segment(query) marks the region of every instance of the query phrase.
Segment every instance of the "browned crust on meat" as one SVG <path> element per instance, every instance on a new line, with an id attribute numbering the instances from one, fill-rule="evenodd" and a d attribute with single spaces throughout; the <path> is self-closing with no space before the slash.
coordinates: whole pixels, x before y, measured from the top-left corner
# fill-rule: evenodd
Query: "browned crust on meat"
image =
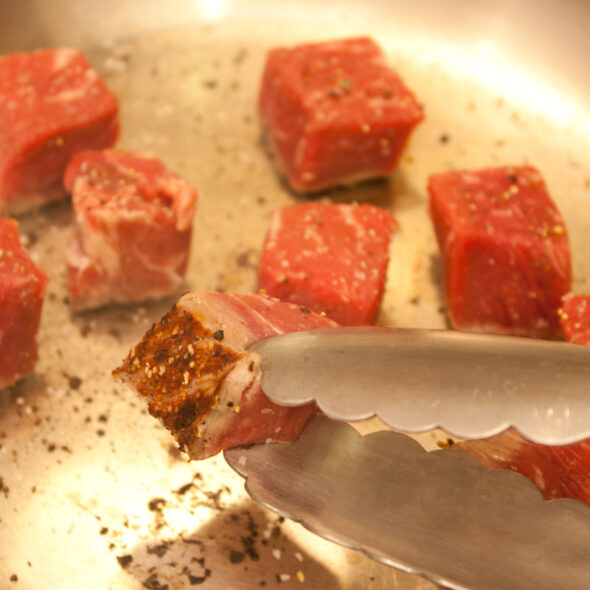
<path id="1" fill-rule="evenodd" d="M 151 415 L 161 420 L 165 427 L 172 432 L 182 448 L 189 449 L 199 437 L 199 425 L 203 419 L 218 402 L 220 389 L 228 373 L 242 355 L 238 352 L 221 344 L 224 336 L 222 330 L 212 331 L 206 328 L 191 314 L 174 305 L 145 335 L 139 344 L 133 348 L 121 366 L 113 371 L 113 376 L 130 383 L 143 396 L 148 399 L 148 408 Z M 195 389 L 195 382 L 200 385 Z M 207 378 L 199 381 L 202 376 Z"/>

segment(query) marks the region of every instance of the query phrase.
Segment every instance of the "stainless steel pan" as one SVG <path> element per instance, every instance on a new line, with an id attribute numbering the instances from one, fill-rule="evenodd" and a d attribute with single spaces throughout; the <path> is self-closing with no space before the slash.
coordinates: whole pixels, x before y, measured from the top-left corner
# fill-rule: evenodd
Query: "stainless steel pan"
<path id="1" fill-rule="evenodd" d="M 385 47 L 393 64 L 424 103 L 427 117 L 415 134 L 392 181 L 372 183 L 328 195 L 335 200 L 365 200 L 391 208 L 402 228 L 395 241 L 380 321 L 382 325 L 435 328 L 444 326 L 434 238 L 425 208 L 425 178 L 430 172 L 447 168 L 530 162 L 540 167 L 569 227 L 574 258 L 575 290 L 590 292 L 590 120 L 586 111 L 590 90 L 585 60 L 590 51 L 590 6 L 584 1 L 413 2 L 299 1 L 154 1 L 0 0 L 0 52 L 56 45 L 81 46 L 120 99 L 123 128 L 121 147 L 152 151 L 192 182 L 201 194 L 187 287 L 199 290 L 246 291 L 255 288 L 256 265 L 271 210 L 293 201 L 260 145 L 255 102 L 265 50 L 274 45 L 356 34 L 371 34 Z M 220 458 L 189 464 L 176 450 L 171 438 L 146 412 L 141 401 L 111 381 L 109 371 L 172 301 L 74 315 L 66 304 L 63 253 L 71 230 L 69 203 L 65 201 L 21 220 L 21 231 L 30 250 L 51 276 L 40 335 L 40 360 L 34 377 L 0 394 L 0 588 L 54 588 L 247 588 L 272 587 L 426 589 L 432 584 L 378 564 L 356 553 L 335 546 L 255 505 L 244 493 L 242 480 Z M 431 449 L 444 434 L 435 431 L 419 439 Z"/>

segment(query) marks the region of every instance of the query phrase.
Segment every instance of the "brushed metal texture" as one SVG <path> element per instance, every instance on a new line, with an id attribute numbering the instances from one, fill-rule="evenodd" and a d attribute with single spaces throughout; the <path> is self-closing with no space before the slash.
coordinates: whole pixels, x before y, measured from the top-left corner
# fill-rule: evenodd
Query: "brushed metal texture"
<path id="1" fill-rule="evenodd" d="M 289 406 L 301 405 L 315 401 L 324 413 L 332 418 L 347 421 L 361 420 L 375 416 L 394 428 L 409 432 L 420 432 L 439 427 L 461 438 L 485 438 L 513 426 L 529 439 L 543 444 L 562 445 L 590 437 L 590 348 L 566 343 L 442 330 L 419 330 L 378 327 L 359 327 L 334 330 L 324 329 L 280 335 L 257 342 L 251 349 L 262 357 L 262 386 L 266 395 L 277 403 Z"/>
<path id="2" fill-rule="evenodd" d="M 574 257 L 574 291 L 590 292 L 590 146 L 589 123 L 590 77 L 586 76 L 590 41 L 587 23 L 590 8 L 585 0 L 498 0 L 493 2 L 373 0 L 169 0 L 0 0 L 0 53 L 63 45 L 81 48 L 120 101 L 122 130 L 119 148 L 150 151 L 193 184 L 200 194 L 186 289 L 240 291 L 256 290 L 256 267 L 272 210 L 294 202 L 261 146 L 255 101 L 266 51 L 272 46 L 361 34 L 370 34 L 384 47 L 390 62 L 425 105 L 426 119 L 415 132 L 394 175 L 388 181 L 365 184 L 323 195 L 333 201 L 365 201 L 389 209 L 402 227 L 395 237 L 379 325 L 438 329 L 446 327 L 435 239 L 427 213 L 426 176 L 433 171 L 530 162 L 541 170 L 567 224 Z M 179 454 L 170 435 L 151 418 L 135 395 L 113 383 L 109 373 L 174 300 L 73 314 L 68 307 L 63 253 L 73 228 L 68 200 L 19 219 L 23 242 L 50 278 L 39 335 L 40 358 L 34 376 L 0 393 L 0 588 L 36 589 L 137 590 L 147 587 L 187 588 L 193 578 L 202 590 L 273 588 L 323 588 L 327 590 L 433 590 L 434 584 L 329 542 L 257 506 L 243 490 L 243 481 L 220 456 L 194 465 Z M 435 448 L 445 433 L 431 432 L 416 437 L 428 448 Z M 245 554 L 242 539 L 252 542 L 257 553 Z"/>
<path id="3" fill-rule="evenodd" d="M 590 506 L 568 499 L 545 502 L 535 487 L 524 477 L 509 471 L 487 471 L 475 460 L 461 451 L 436 451 L 429 453 L 407 435 L 386 431 L 361 436 L 351 426 L 317 417 L 295 443 L 287 444 L 270 444 L 226 451 L 225 459 L 244 478 L 247 491 L 259 503 L 301 524 L 320 535 L 337 543 L 360 550 L 382 562 L 423 576 L 446 587 L 457 589 L 476 588 L 480 590 L 586 590 L 590 585 L 588 558 L 590 547 Z"/>

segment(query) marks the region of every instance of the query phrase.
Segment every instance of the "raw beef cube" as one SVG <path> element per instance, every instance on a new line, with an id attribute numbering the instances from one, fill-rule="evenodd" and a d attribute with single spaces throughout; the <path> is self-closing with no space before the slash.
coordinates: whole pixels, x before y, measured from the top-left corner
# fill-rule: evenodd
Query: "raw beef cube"
<path id="1" fill-rule="evenodd" d="M 111 302 L 123 303 L 163 297 L 176 291 L 182 284 L 188 261 L 197 193 L 179 176 L 167 170 L 163 163 L 154 157 L 140 153 L 115 150 L 81 152 L 73 158 L 66 171 L 65 184 L 72 196 L 75 219 L 75 233 L 67 252 L 68 286 L 71 303 L 78 308 L 96 307 Z"/>
<path id="2" fill-rule="evenodd" d="M 22 248 L 17 230 L 17 223 L 13 220 L 0 217 L 0 389 L 9 385 L 31 373 L 38 358 L 36 338 L 39 326 L 47 278 L 44 272 L 33 262 Z"/>
<path id="3" fill-rule="evenodd" d="M 157 323 L 131 351 L 120 368 L 113 372 L 116 377 L 128 383 L 147 399 L 149 411 L 162 422 L 192 459 L 204 459 L 224 449 L 241 445 L 271 441 L 282 442 L 290 441 L 298 436 L 310 416 L 317 411 L 315 404 L 291 408 L 273 404 L 261 390 L 261 371 L 259 355 L 246 349 L 257 341 L 277 334 L 323 327 L 337 327 L 336 323 L 324 317 L 303 310 L 298 306 L 260 295 L 215 294 L 187 294 Z"/>
<path id="4" fill-rule="evenodd" d="M 370 39 L 366 37 L 302 45 L 291 48 L 277 48 L 269 51 L 259 96 L 259 113 L 273 149 L 290 185 L 298 192 L 316 191 L 336 185 L 348 184 L 361 180 L 389 175 L 395 167 L 412 130 L 423 118 L 422 110 L 411 92 L 387 63 L 383 51 Z"/>
<path id="5" fill-rule="evenodd" d="M 319 313 L 323 312 L 342 325 L 360 325 L 374 323 L 383 292 L 391 238 L 398 225 L 387 210 L 369 205 L 310 203 L 289 206 L 275 212 L 262 254 L 259 270 L 259 288 L 280 299 L 303 305 Z"/>
<path id="6" fill-rule="evenodd" d="M 448 313 L 453 326 L 459 329 L 505 333 L 538 337 L 554 337 L 560 335 L 558 312 L 562 296 L 570 290 L 571 282 L 570 248 L 563 219 L 549 195 L 539 172 L 531 167 L 512 168 L 507 167 L 472 172 L 456 171 L 433 175 L 429 177 L 430 209 L 441 253 Z"/>
<path id="7" fill-rule="evenodd" d="M 488 469 L 511 469 L 527 477 L 539 488 L 545 499 L 566 497 L 590 503 L 590 440 L 558 447 L 538 444 L 527 440 L 512 428 L 500 434 L 487 439 L 461 442 L 453 447 L 464 451 L 475 457 Z"/>
<path id="8" fill-rule="evenodd" d="M 0 211 L 20 212 L 66 195 L 62 181 L 65 168 L 72 155 L 83 149 L 99 149 L 113 145 L 119 134 L 118 109 L 117 100 L 90 66 L 83 54 L 76 50 L 60 48 L 8 55 L 0 60 Z"/>
<path id="9" fill-rule="evenodd" d="M 560 320 L 566 339 L 570 342 L 585 345 L 590 345 L 590 295 L 575 295 L 571 294 L 564 297 L 562 307 L 559 313 Z"/>

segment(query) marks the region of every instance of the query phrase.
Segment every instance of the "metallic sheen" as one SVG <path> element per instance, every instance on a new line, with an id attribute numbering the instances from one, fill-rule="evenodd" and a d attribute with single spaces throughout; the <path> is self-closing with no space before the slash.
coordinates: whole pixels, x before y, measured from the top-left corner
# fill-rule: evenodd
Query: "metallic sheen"
<path id="1" fill-rule="evenodd" d="M 438 249 L 428 214 L 426 179 L 431 172 L 529 162 L 540 169 L 565 220 L 572 249 L 575 293 L 590 293 L 590 128 L 589 23 L 590 5 L 586 0 L 496 0 L 489 2 L 406 0 L 167 0 L 0 0 L 0 54 L 60 45 L 81 48 L 121 102 L 122 129 L 119 147 L 151 152 L 194 185 L 200 194 L 186 288 L 197 291 L 247 292 L 257 290 L 257 263 L 272 211 L 295 202 L 261 146 L 256 101 L 266 51 L 273 46 L 353 35 L 371 35 L 386 49 L 388 59 L 426 107 L 426 118 L 413 135 L 391 180 L 364 184 L 327 194 L 330 199 L 371 203 L 389 209 L 402 228 L 395 237 L 378 324 L 422 328 L 445 328 Z M 110 372 L 174 300 L 73 314 L 67 302 L 64 253 L 72 231 L 71 206 L 66 201 L 21 218 L 19 229 L 29 251 L 50 277 L 39 337 L 40 356 L 35 375 L 0 395 L 0 589 L 139 590 L 149 587 L 252 590 L 261 588 L 343 590 L 435 590 L 432 582 L 385 565 L 319 537 L 258 507 L 245 493 L 242 479 L 219 457 L 191 464 L 176 451 L 172 437 L 150 416 L 134 393 L 113 383 Z M 252 533 L 252 517 L 257 528 L 256 558 L 233 563 L 228 559 Z M 413 435 L 429 448 L 435 448 L 445 433 Z M 193 587 L 188 575 L 203 576 L 208 568 L 213 574 Z M 446 538 L 443 531 L 430 537 L 424 550 Z M 133 557 L 124 569 L 116 557 Z"/>
<path id="2" fill-rule="evenodd" d="M 297 441 L 288 445 L 270 444 L 225 452 L 226 461 L 246 479 L 246 489 L 256 501 L 328 539 L 362 551 L 382 562 L 423 576 L 450 588 L 488 590 L 587 590 L 590 586 L 590 506 L 569 499 L 546 502 L 527 479 L 510 471 L 487 471 L 475 460 L 463 452 L 451 450 L 428 452 L 408 436 L 388 431 L 361 436 L 349 425 L 317 417 Z"/>
<path id="3" fill-rule="evenodd" d="M 475 334 L 455 331 L 365 327 L 361 328 L 324 329 L 283 335 L 260 341 L 251 348 L 262 356 L 263 390 L 276 403 L 292 406 L 315 401 L 327 416 L 341 420 L 360 420 L 376 415 L 392 427 L 409 432 L 420 432 L 439 427 L 462 438 L 484 438 L 513 426 L 534 442 L 556 445 L 578 441 L 590 437 L 590 348 L 567 343 Z"/>

